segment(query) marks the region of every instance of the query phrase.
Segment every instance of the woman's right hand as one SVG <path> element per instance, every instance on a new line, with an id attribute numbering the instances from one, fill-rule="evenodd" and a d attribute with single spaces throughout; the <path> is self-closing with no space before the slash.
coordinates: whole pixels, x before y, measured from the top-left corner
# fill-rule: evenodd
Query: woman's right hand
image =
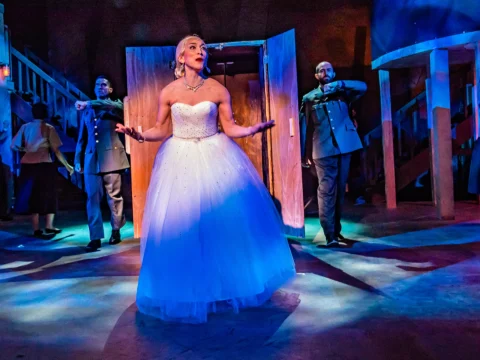
<path id="1" fill-rule="evenodd" d="M 140 142 L 142 142 L 145 140 L 142 134 L 143 133 L 138 132 L 132 127 L 128 127 L 123 125 L 123 124 L 118 123 L 117 122 L 115 131 L 119 133 L 122 133 L 127 135 Z"/>

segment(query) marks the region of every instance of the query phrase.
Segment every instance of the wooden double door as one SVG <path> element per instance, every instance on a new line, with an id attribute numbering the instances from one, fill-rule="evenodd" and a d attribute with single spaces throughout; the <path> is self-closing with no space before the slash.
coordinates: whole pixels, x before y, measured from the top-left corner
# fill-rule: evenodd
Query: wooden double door
<path id="1" fill-rule="evenodd" d="M 304 211 L 299 136 L 297 72 L 294 29 L 287 32 L 265 40 L 207 44 L 209 55 L 208 66 L 211 70 L 210 76 L 226 86 L 232 96 L 232 105 L 235 118 L 239 125 L 248 126 L 274 119 L 276 125 L 263 134 L 236 140 L 251 160 L 272 196 L 281 214 L 287 236 L 304 237 Z M 163 87 L 174 80 L 175 46 L 161 46 L 159 47 L 127 47 L 126 52 L 127 80 L 128 95 L 125 101 L 125 121 L 127 125 L 143 130 L 149 129 L 155 125 L 158 108 L 158 96 Z M 134 141 L 127 141 L 127 150 L 131 156 L 132 194 L 134 228 L 135 236 L 140 237 L 143 212 L 152 166 L 160 143 L 147 143 L 139 144 Z"/>

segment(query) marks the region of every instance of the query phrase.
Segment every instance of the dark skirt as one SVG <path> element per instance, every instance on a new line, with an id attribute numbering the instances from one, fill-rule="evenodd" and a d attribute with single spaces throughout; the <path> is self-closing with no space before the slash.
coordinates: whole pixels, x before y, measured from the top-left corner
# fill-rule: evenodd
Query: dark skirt
<path id="1" fill-rule="evenodd" d="M 56 213 L 57 209 L 56 179 L 57 175 L 56 165 L 52 163 L 40 163 L 36 164 L 22 164 L 18 184 L 18 188 L 16 196 L 15 212 L 19 214 L 32 214 L 37 213 L 42 215 Z"/>

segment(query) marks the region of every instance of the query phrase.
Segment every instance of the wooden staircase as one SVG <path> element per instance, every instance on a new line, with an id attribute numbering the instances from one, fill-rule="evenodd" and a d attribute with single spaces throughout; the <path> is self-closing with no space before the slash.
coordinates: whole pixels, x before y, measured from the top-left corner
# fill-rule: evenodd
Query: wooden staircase
<path id="1" fill-rule="evenodd" d="M 16 49 L 12 47 L 11 52 L 12 59 L 11 64 L 12 78 L 14 85 L 16 94 L 22 98 L 27 103 L 40 101 L 46 103 L 49 107 L 53 116 L 58 118 L 58 122 L 62 132 L 66 134 L 69 128 L 76 129 L 79 124 L 79 120 L 77 112 L 74 107 L 74 103 L 78 100 L 87 100 L 84 94 L 79 95 L 71 92 L 25 56 Z M 27 102 L 26 94 L 31 99 Z M 18 116 L 25 116 L 25 114 L 17 114 Z M 21 120 L 28 121 L 25 117 Z"/>
<path id="2" fill-rule="evenodd" d="M 419 130 L 419 123 L 425 124 L 427 119 L 420 119 L 419 110 L 422 106 L 426 107 L 426 95 L 423 91 L 393 114 L 392 128 L 395 136 L 395 180 L 397 193 L 414 182 L 423 174 L 430 170 L 430 157 L 429 130 L 425 128 Z M 380 172 L 383 167 L 382 137 L 382 130 L 380 125 L 364 136 L 363 173 L 368 185 L 377 192 L 383 192 L 385 184 Z M 452 123 L 452 156 L 461 155 L 467 155 L 471 153 L 471 141 L 473 134 L 471 114 L 464 113 L 464 120 L 456 124 Z M 471 87 L 467 85 L 467 92 L 471 91 Z M 468 107 L 465 106 L 465 113 Z"/>
<path id="3" fill-rule="evenodd" d="M 396 186 L 398 192 L 403 189 L 418 178 L 421 175 L 430 169 L 430 149 L 426 148 L 406 163 L 398 168 L 396 174 Z M 452 140 L 452 155 L 457 155 L 464 152 L 462 146 L 472 138 L 472 118 L 471 116 L 455 126 L 456 138 Z"/>
<path id="4" fill-rule="evenodd" d="M 26 48 L 25 55 L 9 44 L 9 50 L 11 75 L 10 77 L 12 89 L 10 100 L 12 116 L 13 132 L 14 134 L 22 124 L 33 120 L 31 114 L 31 104 L 40 101 L 46 103 L 52 115 L 51 123 L 57 130 L 63 144 L 61 149 L 71 164 L 73 163 L 76 141 L 80 119 L 74 105 L 77 100 L 85 101 L 90 99 L 59 72 L 37 56 L 30 50 Z M 74 173 L 71 178 L 64 167 L 60 167 L 59 172 L 79 188 L 83 189 L 83 180 L 81 175 Z M 14 172 L 18 173 L 20 165 L 20 155 L 17 151 L 14 156 Z M 8 27 L 6 31 L 8 35 Z"/>

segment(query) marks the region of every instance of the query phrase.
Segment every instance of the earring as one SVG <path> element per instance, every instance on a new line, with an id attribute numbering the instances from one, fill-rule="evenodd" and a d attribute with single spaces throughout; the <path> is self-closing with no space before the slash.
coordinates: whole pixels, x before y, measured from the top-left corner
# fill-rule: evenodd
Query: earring
<path id="1" fill-rule="evenodd" d="M 205 68 L 206 72 L 210 74 L 211 72 L 211 71 L 208 66 L 205 66 Z"/>

